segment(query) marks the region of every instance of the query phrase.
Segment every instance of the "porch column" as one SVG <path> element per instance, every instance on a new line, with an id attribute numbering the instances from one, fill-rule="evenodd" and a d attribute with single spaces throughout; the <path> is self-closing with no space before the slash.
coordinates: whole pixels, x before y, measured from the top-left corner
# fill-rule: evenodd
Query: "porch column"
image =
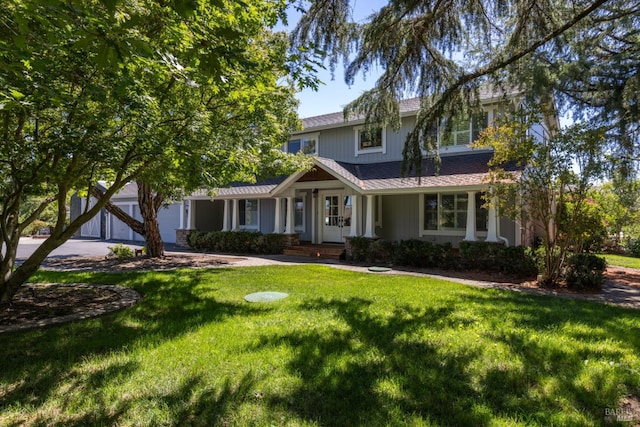
<path id="1" fill-rule="evenodd" d="M 223 215 L 223 224 L 222 231 L 229 231 L 229 199 L 224 199 L 223 202 L 224 202 Z"/>
<path id="2" fill-rule="evenodd" d="M 287 202 L 287 210 L 285 228 L 285 234 L 294 234 L 295 230 L 294 221 L 294 197 L 289 196 L 286 198 Z"/>
<path id="3" fill-rule="evenodd" d="M 488 213 L 488 218 L 487 237 L 486 242 L 499 242 L 497 234 L 497 222 L 498 218 L 496 208 L 496 202 L 495 198 L 492 198 Z"/>
<path id="4" fill-rule="evenodd" d="M 374 205 L 375 195 L 367 195 L 367 204 L 366 221 L 365 232 L 364 237 L 371 238 L 377 237 L 374 231 L 374 224 L 375 218 Z"/>
<path id="5" fill-rule="evenodd" d="M 191 228 L 192 230 L 192 221 L 193 217 L 192 212 L 192 206 L 193 204 L 191 200 L 187 200 L 185 204 L 186 224 L 186 229 L 190 230 Z"/>
<path id="6" fill-rule="evenodd" d="M 187 201 L 183 199 L 181 202 L 179 217 L 179 228 L 182 229 L 186 229 L 186 225 L 185 218 L 186 217 L 185 212 L 187 208 Z"/>
<path id="7" fill-rule="evenodd" d="M 231 230 L 236 232 L 239 228 L 239 199 L 233 199 L 232 214 L 232 219 Z"/>
<path id="8" fill-rule="evenodd" d="M 476 241 L 476 208 L 475 199 L 476 191 L 468 191 L 467 209 L 466 228 L 465 241 Z"/>
<path id="9" fill-rule="evenodd" d="M 274 229 L 273 234 L 277 234 L 282 232 L 282 214 L 281 209 L 282 205 L 280 197 L 276 197 L 275 200 L 275 210 Z"/>
<path id="10" fill-rule="evenodd" d="M 356 194 L 352 196 L 352 205 L 351 220 L 350 237 L 354 237 L 358 235 L 358 219 L 359 209 L 358 202 L 359 196 Z"/>
<path id="11" fill-rule="evenodd" d="M 317 235 L 317 224 L 319 220 L 320 215 L 318 207 L 318 191 L 317 189 L 312 192 L 311 203 L 311 235 L 312 243 L 319 243 L 319 239 Z"/>

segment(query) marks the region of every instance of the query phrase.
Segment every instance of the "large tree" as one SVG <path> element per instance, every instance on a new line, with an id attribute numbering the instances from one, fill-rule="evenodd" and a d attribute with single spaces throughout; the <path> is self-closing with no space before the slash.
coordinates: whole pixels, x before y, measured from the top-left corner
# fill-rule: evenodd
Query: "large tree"
<path id="1" fill-rule="evenodd" d="M 0 257 L 0 307 L 6 306 L 19 288 L 37 269 L 44 258 L 76 232 L 80 226 L 94 216 L 123 185 L 162 167 L 167 153 L 186 153 L 203 143 L 202 135 L 211 135 L 213 107 L 207 111 L 208 99 L 226 95 L 225 83 L 255 67 L 254 44 L 264 42 L 264 28 L 274 25 L 283 10 L 284 2 L 256 1 L 249 3 L 226 1 L 159 2 L 150 0 L 10 0 L 3 2 L 0 14 L 0 235 L 2 242 Z M 16 268 L 15 261 L 20 233 L 52 202 L 57 202 L 57 219 L 50 237 L 23 263 Z M 82 189 L 88 194 L 99 179 L 110 183 L 101 200 L 66 225 L 66 207 L 69 194 Z M 19 216 L 27 196 L 38 196 L 42 202 L 27 215 Z M 186 155 L 177 161 L 189 162 Z"/>
<path id="2" fill-rule="evenodd" d="M 374 87 L 345 107 L 345 115 L 365 115 L 367 126 L 385 124 L 397 128 L 400 123 L 398 100 L 408 96 L 420 96 L 422 100 L 414 130 L 408 135 L 405 146 L 405 169 L 419 169 L 424 151 L 435 153 L 435 141 L 428 136 L 435 120 L 466 114 L 479 107 L 479 88 L 484 84 L 516 90 L 528 96 L 530 102 L 550 104 L 553 96 L 563 93 L 568 105 L 591 116 L 596 115 L 614 129 L 619 129 L 617 142 L 627 149 L 637 143 L 625 130 L 638 128 L 638 35 L 640 2 L 618 0 L 577 0 L 569 2 L 557 0 L 456 0 L 447 2 L 426 0 L 392 0 L 363 20 L 355 22 L 352 15 L 353 0 L 316 0 L 298 2 L 303 15 L 292 35 L 293 44 L 306 48 L 314 47 L 327 53 L 332 69 L 342 59 L 345 65 L 347 83 L 353 82 L 355 77 L 377 67 L 383 70 Z"/>
<path id="3" fill-rule="evenodd" d="M 199 82 L 195 97 L 179 88 L 167 88 L 158 107 L 160 111 L 158 122 L 173 121 L 177 110 L 199 116 L 198 126 L 180 132 L 176 137 L 176 149 L 160 153 L 153 159 L 153 168 L 146 168 L 136 179 L 138 202 L 141 218 L 137 219 L 110 202 L 105 205 L 108 211 L 124 222 L 134 231 L 144 237 L 148 256 L 161 257 L 165 251 L 158 224 L 158 211 L 165 205 L 203 187 L 211 189 L 219 188 L 235 181 L 251 181 L 264 171 L 264 165 L 269 165 L 271 173 L 290 173 L 305 162 L 298 156 L 290 156 L 281 150 L 282 144 L 299 123 L 295 110 L 296 103 L 292 87 L 281 85 L 281 79 L 287 76 L 288 70 L 285 55 L 288 45 L 285 35 L 264 31 L 245 51 L 245 60 L 249 63 L 242 72 L 228 70 L 221 82 Z M 102 192 L 99 187 L 94 187 L 89 195 L 102 200 Z"/>

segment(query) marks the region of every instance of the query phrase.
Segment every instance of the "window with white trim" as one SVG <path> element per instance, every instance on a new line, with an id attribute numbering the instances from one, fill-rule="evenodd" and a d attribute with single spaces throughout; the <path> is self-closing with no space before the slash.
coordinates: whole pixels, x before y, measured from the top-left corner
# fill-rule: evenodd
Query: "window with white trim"
<path id="1" fill-rule="evenodd" d="M 443 231 L 466 231 L 468 197 L 468 193 L 463 193 L 449 193 L 427 194 L 423 195 L 421 207 L 422 211 L 422 229 L 424 233 Z M 483 207 L 482 193 L 478 192 L 475 196 L 476 226 L 476 231 L 487 231 L 487 225 L 488 211 Z"/>
<path id="2" fill-rule="evenodd" d="M 355 150 L 356 156 L 360 154 L 381 153 L 386 153 L 386 132 L 384 128 L 376 128 L 368 132 L 366 131 L 364 126 L 354 127 L 355 143 Z"/>
<path id="3" fill-rule="evenodd" d="M 303 135 L 299 135 L 288 141 L 286 145 L 286 152 L 293 154 L 300 152 L 306 154 L 313 155 L 317 154 L 318 132 L 313 134 Z"/>
<path id="4" fill-rule="evenodd" d="M 473 115 L 472 117 L 456 118 L 441 124 L 438 133 L 439 145 L 441 148 L 457 146 L 466 146 L 478 138 L 480 132 L 488 126 L 488 112 Z"/>
<path id="5" fill-rule="evenodd" d="M 258 199 L 244 199 L 239 201 L 239 224 L 242 229 L 252 229 L 257 230 L 259 226 L 259 218 Z"/>

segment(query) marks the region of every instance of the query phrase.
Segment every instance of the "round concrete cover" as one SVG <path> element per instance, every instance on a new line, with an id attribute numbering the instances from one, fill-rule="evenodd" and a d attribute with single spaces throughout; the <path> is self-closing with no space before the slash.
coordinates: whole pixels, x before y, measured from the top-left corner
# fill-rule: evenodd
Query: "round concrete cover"
<path id="1" fill-rule="evenodd" d="M 267 302 L 276 301 L 288 297 L 287 293 L 268 291 L 264 292 L 259 292 L 246 295 L 244 299 L 249 302 Z"/>
<path id="2" fill-rule="evenodd" d="M 374 272 L 386 272 L 391 270 L 392 269 L 387 267 L 371 266 L 373 267 L 369 267 L 368 270 Z"/>

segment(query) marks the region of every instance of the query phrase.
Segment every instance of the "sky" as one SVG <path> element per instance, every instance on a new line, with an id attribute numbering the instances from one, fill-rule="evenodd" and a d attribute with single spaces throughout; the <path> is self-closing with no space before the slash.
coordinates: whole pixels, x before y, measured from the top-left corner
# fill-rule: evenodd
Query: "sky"
<path id="1" fill-rule="evenodd" d="M 296 97 L 299 101 L 298 114 L 302 118 L 343 111 L 343 107 L 356 98 L 364 91 L 373 87 L 380 72 L 373 69 L 367 75 L 366 79 L 361 75 L 356 76 L 354 83 L 350 88 L 344 81 L 344 64 L 338 63 L 333 79 L 325 61 L 326 70 L 320 70 L 317 75 L 322 82 L 318 90 L 306 89 L 298 93 Z M 387 2 L 383 0 L 352 0 L 354 7 L 353 15 L 356 20 L 364 19 L 378 9 Z M 299 17 L 292 11 L 288 16 L 289 26 L 279 26 L 285 30 L 293 29 Z"/>

